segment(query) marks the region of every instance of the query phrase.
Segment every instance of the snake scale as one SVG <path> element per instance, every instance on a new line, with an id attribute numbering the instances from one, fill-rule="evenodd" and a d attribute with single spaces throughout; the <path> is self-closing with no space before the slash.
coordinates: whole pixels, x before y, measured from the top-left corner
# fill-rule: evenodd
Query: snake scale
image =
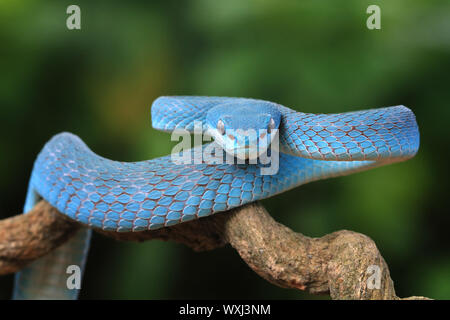
<path id="1" fill-rule="evenodd" d="M 16 275 L 14 299 L 72 299 L 78 297 L 79 289 L 68 289 L 66 268 L 69 264 L 84 268 L 92 228 L 121 232 L 152 230 L 173 225 L 203 217 L 275 195 L 311 181 L 345 175 L 413 157 L 419 149 L 419 131 L 413 111 L 403 106 L 398 106 L 335 114 L 314 114 L 302 113 L 269 101 L 243 98 L 185 96 L 161 97 L 154 101 L 151 111 L 153 128 L 165 131 L 185 130 L 192 133 L 196 123 L 202 124 L 202 131 L 213 137 L 215 142 L 228 154 L 232 154 L 238 159 L 244 159 L 244 163 L 177 163 L 169 156 L 141 162 L 118 162 L 101 157 L 90 150 L 81 139 L 71 133 L 62 133 L 55 136 L 44 146 L 33 167 L 24 209 L 28 212 L 42 197 L 62 213 L 86 226 L 71 240 L 47 256 L 36 261 Z M 263 165 L 258 161 L 251 162 L 269 149 L 275 138 L 279 142 L 278 169 L 275 174 L 262 174 Z M 208 144 L 188 152 L 203 152 Z M 248 134 L 253 129 L 257 135 Z"/>

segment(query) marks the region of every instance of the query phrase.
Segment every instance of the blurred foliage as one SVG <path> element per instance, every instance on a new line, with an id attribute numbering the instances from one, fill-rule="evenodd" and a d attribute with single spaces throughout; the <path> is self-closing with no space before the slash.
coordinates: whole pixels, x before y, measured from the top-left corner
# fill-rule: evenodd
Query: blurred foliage
<path id="1" fill-rule="evenodd" d="M 271 100 L 305 112 L 339 112 L 401 104 L 407 105 L 415 112 L 421 132 L 421 148 L 418 155 L 410 161 L 350 176 L 308 184 L 263 202 L 276 219 L 297 231 L 316 237 L 343 228 L 367 234 L 374 239 L 389 265 L 399 296 L 423 295 L 435 298 L 450 298 L 449 214 L 448 210 L 449 158 L 450 6 L 449 1 L 369 1 L 365 0 L 325 1 L 207 1 L 76 1 L 82 11 L 82 30 L 69 31 L 66 27 L 66 9 L 73 1 L 1 0 L 0 5 L 0 194 L 2 219 L 21 212 L 29 175 L 36 155 L 51 136 L 64 130 L 78 134 L 96 153 L 116 160 L 137 161 L 168 154 L 172 146 L 169 135 L 153 130 L 150 125 L 150 105 L 157 96 L 175 94 L 241 96 Z M 230 247 L 199 254 L 174 243 L 154 242 L 142 244 L 116 242 L 95 235 L 89 257 L 82 298 L 317 298 L 308 294 L 275 287 L 253 273 Z M 371 3 L 381 6 L 382 29 L 371 31 L 366 28 L 366 9 Z M 0 278 L 0 298 L 10 298 L 12 276 Z"/>

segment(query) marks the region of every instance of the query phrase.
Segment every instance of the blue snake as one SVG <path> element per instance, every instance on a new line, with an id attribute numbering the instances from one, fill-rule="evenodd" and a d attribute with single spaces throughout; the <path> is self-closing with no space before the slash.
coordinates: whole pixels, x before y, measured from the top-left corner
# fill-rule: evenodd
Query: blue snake
<path id="1" fill-rule="evenodd" d="M 161 97 L 154 101 L 151 110 L 152 124 L 155 129 L 171 132 L 194 132 L 197 124 L 203 134 L 213 138 L 214 142 L 188 150 L 186 154 L 202 153 L 212 145 L 226 152 L 218 160 L 230 155 L 235 162 L 213 161 L 194 161 L 179 163 L 170 156 L 135 163 L 113 161 L 95 154 L 75 135 L 66 132 L 56 135 L 46 144 L 34 163 L 25 204 L 24 212 L 30 211 L 39 199 L 44 199 L 65 215 L 87 227 L 81 229 L 76 236 L 53 252 L 31 264 L 16 275 L 14 299 L 73 299 L 78 297 L 79 288 L 68 289 L 66 267 L 73 264 L 83 270 L 89 245 L 91 230 L 96 228 L 119 232 L 136 232 L 161 228 L 204 217 L 278 194 L 311 181 L 344 175 L 411 158 L 417 153 L 419 146 L 419 131 L 413 111 L 404 106 L 398 106 L 335 114 L 314 114 L 302 113 L 273 102 L 243 98 L 188 96 Z M 278 163 L 276 172 L 264 174 L 267 163 L 262 163 L 263 155 L 275 156 Z"/>

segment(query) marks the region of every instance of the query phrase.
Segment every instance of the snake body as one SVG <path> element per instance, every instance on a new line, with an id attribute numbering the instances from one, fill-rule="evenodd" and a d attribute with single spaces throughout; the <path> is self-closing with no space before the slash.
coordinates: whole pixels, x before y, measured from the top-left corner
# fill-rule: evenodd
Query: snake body
<path id="1" fill-rule="evenodd" d="M 34 164 L 25 205 L 25 212 L 30 210 L 40 197 L 45 199 L 62 213 L 88 227 L 120 232 L 136 232 L 170 226 L 234 208 L 256 200 L 264 199 L 311 181 L 345 175 L 378 166 L 411 158 L 417 153 L 419 146 L 419 132 L 415 117 L 411 110 L 403 106 L 399 106 L 336 114 L 312 114 L 302 113 L 272 102 L 242 98 L 206 97 L 187 96 L 183 97 L 160 97 L 152 104 L 152 124 L 154 128 L 165 131 L 183 130 L 193 132 L 196 120 L 226 151 L 240 151 L 246 159 L 249 146 L 239 145 L 241 133 L 230 135 L 224 133 L 224 127 L 260 130 L 269 127 L 268 142 L 263 148 L 268 148 L 276 132 L 279 139 L 279 168 L 275 174 L 265 175 L 260 172 L 264 165 L 260 163 L 173 163 L 171 156 L 133 163 L 113 161 L 102 157 L 91 151 L 79 137 L 69 133 L 62 133 L 55 136 L 45 145 Z M 69 290 L 66 285 L 67 273 L 55 269 L 74 264 L 83 267 L 89 243 L 90 229 L 83 229 L 78 236 L 51 254 L 35 262 L 16 276 L 15 298 L 76 298 L 79 290 Z M 208 145 L 188 151 L 193 153 L 203 152 Z M 256 143 L 262 144 L 262 136 L 257 136 Z M 251 143 L 243 138 L 244 143 Z"/>

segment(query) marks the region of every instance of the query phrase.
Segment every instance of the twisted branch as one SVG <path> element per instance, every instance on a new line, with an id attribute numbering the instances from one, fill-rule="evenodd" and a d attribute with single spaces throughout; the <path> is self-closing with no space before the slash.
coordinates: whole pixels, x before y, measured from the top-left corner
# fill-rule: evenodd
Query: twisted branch
<path id="1" fill-rule="evenodd" d="M 182 243 L 197 251 L 210 250 L 229 244 L 236 249 L 242 258 L 255 272 L 268 281 L 280 287 L 305 290 L 313 294 L 329 294 L 332 299 L 400 299 L 396 295 L 388 267 L 373 241 L 363 234 L 345 230 L 335 232 L 319 238 L 311 238 L 295 232 L 275 221 L 260 203 L 253 203 L 242 207 L 208 217 L 158 230 L 133 233 L 120 233 L 95 230 L 116 240 L 143 241 L 157 239 L 166 241 L 170 240 Z M 48 253 L 69 239 L 79 229 L 80 225 L 61 214 L 43 199 L 29 213 L 0 221 L 0 274 L 4 274 L 16 272 L 32 261 Z M 377 272 L 381 277 L 378 283 L 373 272 Z M 423 297 L 411 297 L 405 299 L 427 299 Z"/>

